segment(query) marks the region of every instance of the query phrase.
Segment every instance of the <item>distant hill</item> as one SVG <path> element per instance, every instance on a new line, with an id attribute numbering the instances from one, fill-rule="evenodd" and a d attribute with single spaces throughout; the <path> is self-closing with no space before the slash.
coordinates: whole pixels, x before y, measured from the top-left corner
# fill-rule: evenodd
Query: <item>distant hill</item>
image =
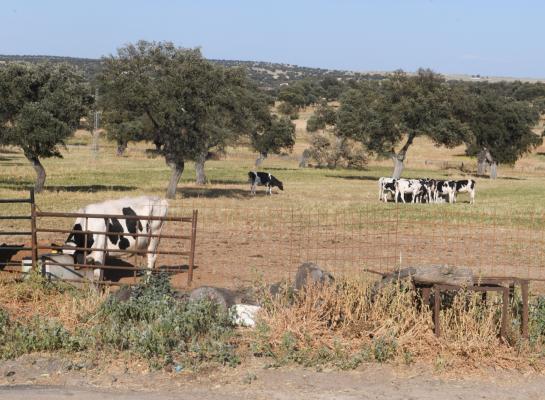
<path id="1" fill-rule="evenodd" d="M 75 65 L 81 69 L 88 80 L 93 80 L 101 67 L 101 63 L 100 59 L 94 59 L 70 57 L 37 55 L 0 55 L 0 63 L 14 61 L 34 63 L 46 62 L 47 61 L 54 63 L 62 63 L 64 62 Z"/>
<path id="2" fill-rule="evenodd" d="M 332 70 L 317 68 L 304 67 L 288 64 L 284 64 L 267 62 L 224 60 L 212 60 L 209 61 L 228 67 L 242 67 L 246 69 L 249 76 L 261 87 L 265 89 L 272 90 L 276 89 L 291 82 L 308 78 L 316 78 L 321 79 L 327 77 L 331 77 L 335 79 L 382 79 L 388 74 L 364 74 L 350 71 Z M 64 62 L 76 65 L 83 71 L 87 79 L 92 80 L 100 70 L 101 66 L 101 59 L 95 59 L 39 55 L 0 55 L 0 63 L 14 61 L 21 61 L 33 63 L 46 62 L 60 63 Z"/>
<path id="3" fill-rule="evenodd" d="M 219 60 L 211 59 L 212 62 L 228 67 L 242 67 L 246 69 L 250 77 L 261 87 L 268 90 L 273 90 L 295 81 L 310 78 L 322 79 L 326 77 L 344 80 L 353 79 L 357 80 L 366 79 L 383 79 L 391 73 L 386 71 L 378 72 L 361 72 L 305 67 L 289 64 L 255 61 Z M 0 63 L 12 61 L 24 61 L 34 63 L 49 61 L 54 63 L 59 62 L 66 62 L 78 66 L 84 73 L 87 79 L 93 80 L 101 67 L 101 60 L 97 59 L 41 55 L 0 55 Z M 491 82 L 520 80 L 530 82 L 536 82 L 541 80 L 530 78 L 492 77 L 479 75 L 445 74 L 446 79 L 453 80 L 487 81 Z"/>

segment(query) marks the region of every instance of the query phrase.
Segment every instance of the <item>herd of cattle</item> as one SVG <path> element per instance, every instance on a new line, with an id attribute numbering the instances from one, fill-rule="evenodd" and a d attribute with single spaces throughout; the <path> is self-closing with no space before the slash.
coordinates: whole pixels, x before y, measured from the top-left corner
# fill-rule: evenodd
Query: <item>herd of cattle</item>
<path id="1" fill-rule="evenodd" d="M 406 201 L 406 195 L 412 203 L 439 203 L 447 201 L 455 204 L 457 193 L 468 193 L 470 198 L 470 203 L 474 205 L 475 195 L 475 188 L 476 182 L 473 180 L 438 180 L 426 178 L 422 179 L 398 179 L 383 177 L 378 180 L 379 190 L 379 200 L 387 202 L 392 195 L 396 204 L 400 198 L 404 204 Z"/>
<path id="2" fill-rule="evenodd" d="M 379 200 L 386 202 L 393 197 L 393 200 L 397 203 L 399 199 L 405 204 L 409 198 L 412 203 L 440 203 L 444 202 L 455 203 L 457 194 L 460 193 L 468 193 L 470 198 L 470 203 L 474 205 L 475 195 L 475 188 L 476 184 L 475 180 L 438 180 L 426 178 L 420 179 L 397 179 L 385 177 L 381 177 L 378 181 L 379 189 Z M 271 195 L 273 186 L 283 190 L 283 183 L 271 174 L 266 172 L 254 172 L 252 171 L 248 173 L 251 195 L 255 195 L 257 186 L 265 186 L 267 194 Z"/>

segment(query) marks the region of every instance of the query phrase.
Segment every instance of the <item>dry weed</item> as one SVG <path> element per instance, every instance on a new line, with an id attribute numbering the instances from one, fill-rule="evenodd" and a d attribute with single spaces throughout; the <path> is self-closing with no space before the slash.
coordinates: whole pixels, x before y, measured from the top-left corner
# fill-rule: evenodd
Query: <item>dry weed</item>
<path id="1" fill-rule="evenodd" d="M 12 278 L 4 278 L 0 280 L 0 303 L 12 319 L 23 321 L 38 317 L 55 320 L 70 331 L 81 325 L 85 319 L 97 309 L 109 293 L 101 292 L 90 286 L 77 290 L 67 285 L 58 284 L 52 285 L 47 282 L 37 274 L 20 283 Z"/>
<path id="2" fill-rule="evenodd" d="M 442 336 L 438 339 L 433 332 L 432 314 L 428 306 L 423 307 L 416 291 L 398 284 L 389 285 L 375 294 L 371 284 L 353 279 L 343 281 L 331 286 L 312 286 L 299 293 L 271 297 L 260 317 L 261 329 L 257 329 L 256 340 L 262 341 L 260 348 L 268 347 L 277 359 L 295 361 L 310 365 L 325 362 L 337 363 L 338 356 L 345 360 L 353 360 L 355 356 L 360 361 L 384 361 L 392 359 L 399 363 L 422 361 L 433 364 L 440 370 L 475 369 L 484 366 L 505 367 L 527 367 L 538 368 L 536 363 L 540 349 L 527 347 L 522 348 L 520 342 L 511 344 L 499 338 L 500 312 L 501 303 L 491 301 L 483 303 L 477 294 L 462 292 L 453 297 L 452 303 L 441 311 L 441 324 Z M 529 357 L 530 352 L 537 357 Z M 359 363 L 350 363 L 353 367 Z"/>

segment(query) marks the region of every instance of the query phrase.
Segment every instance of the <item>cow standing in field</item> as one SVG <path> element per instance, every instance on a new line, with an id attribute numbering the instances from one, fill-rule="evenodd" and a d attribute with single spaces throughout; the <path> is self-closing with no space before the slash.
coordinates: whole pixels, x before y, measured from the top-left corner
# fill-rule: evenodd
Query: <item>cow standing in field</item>
<path id="1" fill-rule="evenodd" d="M 448 181 L 440 181 L 441 185 L 437 187 L 441 189 L 441 194 L 447 194 L 449 203 L 456 203 L 456 197 L 458 193 L 468 193 L 470 198 L 470 204 L 474 204 L 475 196 L 475 190 L 476 182 L 473 180 L 459 180 L 457 181 L 453 180 Z"/>
<path id="2" fill-rule="evenodd" d="M 126 198 L 88 205 L 77 212 L 83 214 L 99 214 L 120 215 L 139 218 L 94 218 L 78 217 L 64 245 L 77 248 L 73 249 L 63 250 L 63 254 L 68 254 L 73 256 L 75 264 L 105 264 L 107 252 L 92 250 L 95 249 L 118 250 L 141 250 L 147 252 L 147 266 L 149 275 L 154 267 L 157 256 L 156 252 L 159 242 L 159 237 L 138 236 L 139 234 L 154 235 L 160 234 L 163 224 L 163 220 L 150 220 L 145 217 L 166 217 L 168 209 L 168 201 L 157 197 L 142 196 L 135 198 Z M 102 269 L 96 268 L 94 272 L 95 279 L 102 280 Z M 90 248 L 85 259 L 84 252 L 81 248 Z M 106 232 L 102 233 L 85 234 L 84 231 L 99 232 Z"/>
<path id="3" fill-rule="evenodd" d="M 251 186 L 251 194 L 255 196 L 257 186 L 266 186 L 266 193 L 272 196 L 272 187 L 277 187 L 283 191 L 283 183 L 275 177 L 269 173 L 263 172 L 256 172 L 250 171 L 248 175 Z"/>
<path id="4" fill-rule="evenodd" d="M 379 201 L 387 202 L 388 200 L 389 194 L 395 195 L 395 185 L 396 179 L 392 178 L 384 177 L 380 177 L 378 181 L 379 189 Z"/>
<path id="5" fill-rule="evenodd" d="M 401 195 L 402 202 L 406 204 L 405 197 L 406 192 L 412 194 L 412 203 L 415 203 L 417 201 L 417 197 L 420 192 L 422 188 L 422 184 L 419 179 L 398 179 L 395 183 L 396 192 L 395 193 L 395 202 L 398 203 L 398 196 Z"/>
<path id="6" fill-rule="evenodd" d="M 459 180 L 457 181 L 456 182 L 456 190 L 455 195 L 458 193 L 468 193 L 470 198 L 470 204 L 474 204 L 475 196 L 475 186 L 476 184 L 475 180 Z M 456 196 L 454 200 L 456 201 Z"/>
<path id="7" fill-rule="evenodd" d="M 420 180 L 422 185 L 421 194 L 421 198 L 426 199 L 426 203 L 431 203 L 435 201 L 435 193 L 436 189 L 437 181 L 433 179 L 426 178 Z"/>

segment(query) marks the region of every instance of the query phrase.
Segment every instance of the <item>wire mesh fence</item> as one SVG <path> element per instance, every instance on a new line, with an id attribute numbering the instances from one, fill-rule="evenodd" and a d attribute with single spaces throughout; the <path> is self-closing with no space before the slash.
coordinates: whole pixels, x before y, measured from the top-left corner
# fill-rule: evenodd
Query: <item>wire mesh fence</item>
<path id="1" fill-rule="evenodd" d="M 193 204 L 169 208 L 169 217 L 187 217 L 197 207 L 199 214 L 195 248 L 195 272 L 193 285 L 207 285 L 236 286 L 250 283 L 257 278 L 270 282 L 293 277 L 302 262 L 313 261 L 338 276 L 360 274 L 365 271 L 385 273 L 400 267 L 440 264 L 472 268 L 477 275 L 489 277 L 514 277 L 524 279 L 545 280 L 545 214 L 541 212 L 502 211 L 498 213 L 453 205 L 371 204 L 348 210 L 239 207 L 203 207 Z M 156 266 L 171 270 L 173 266 L 178 266 L 172 279 L 175 286 L 186 286 L 188 270 L 183 268 L 188 261 L 173 253 L 190 251 L 189 242 L 173 236 L 190 234 L 190 225 L 167 222 L 161 234 L 172 240 L 162 240 Z M 51 243 L 63 243 L 73 221 L 69 218 L 41 218 L 37 228 L 40 232 L 37 247 L 44 248 L 52 247 Z M 22 230 L 28 221 L 1 220 L 0 231 Z M 16 244 L 29 247 L 30 243 L 23 243 L 23 236 L 2 236 L 2 244 Z M 125 259 L 132 265 L 142 267 L 146 261 L 141 257 L 131 256 Z M 31 255 L 20 252 L 18 258 Z"/>
<path id="2" fill-rule="evenodd" d="M 518 215 L 517 213 L 497 215 L 492 212 L 458 210 L 453 207 L 436 208 L 423 206 L 400 205 L 389 207 L 363 207 L 357 210 L 344 211 L 242 208 L 200 208 L 196 251 L 197 279 L 204 283 L 235 284 L 260 277 L 267 281 L 293 277 L 301 262 L 312 261 L 338 275 L 353 275 L 368 271 L 385 273 L 400 267 L 438 264 L 471 268 L 477 275 L 491 277 L 513 277 L 538 280 L 545 280 L 545 216 L 541 214 Z M 175 215 L 188 212 L 181 207 L 170 211 Z"/>

